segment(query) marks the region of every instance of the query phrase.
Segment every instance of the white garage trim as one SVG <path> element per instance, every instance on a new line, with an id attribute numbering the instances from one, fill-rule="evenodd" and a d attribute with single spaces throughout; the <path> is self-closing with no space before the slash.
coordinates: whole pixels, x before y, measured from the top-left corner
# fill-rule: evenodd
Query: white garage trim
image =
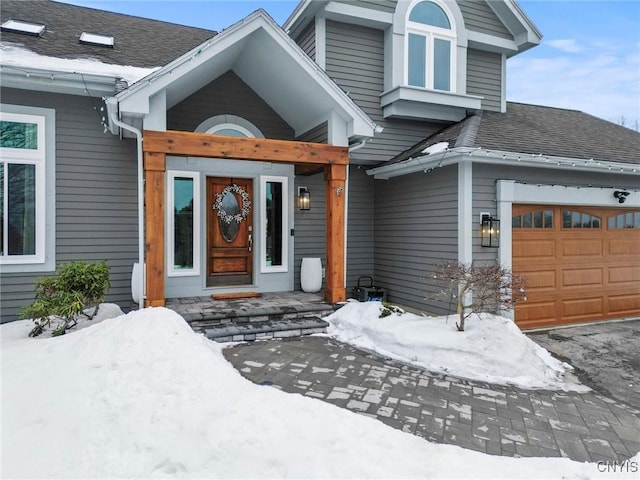
<path id="1" fill-rule="evenodd" d="M 640 208 L 640 190 L 633 190 L 621 188 L 582 187 L 555 185 L 542 185 L 518 183 L 513 180 L 497 180 L 497 191 L 498 217 L 501 221 L 501 237 L 498 258 L 501 265 L 507 269 L 512 269 L 512 232 L 511 221 L 513 204 L 535 204 L 627 208 Z M 621 205 L 613 193 L 619 190 L 623 190 L 630 193 Z M 506 317 L 514 319 L 514 311 L 510 310 L 502 313 Z"/>

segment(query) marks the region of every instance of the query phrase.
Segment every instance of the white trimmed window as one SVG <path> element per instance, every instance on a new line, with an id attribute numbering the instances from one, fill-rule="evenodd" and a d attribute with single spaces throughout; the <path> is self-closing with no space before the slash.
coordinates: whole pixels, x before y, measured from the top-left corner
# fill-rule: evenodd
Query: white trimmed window
<path id="1" fill-rule="evenodd" d="M 168 233 L 167 250 L 167 262 L 168 266 L 167 275 L 171 277 L 182 276 L 197 276 L 200 272 L 200 178 L 199 172 L 183 171 L 167 171 L 167 229 Z"/>
<path id="2" fill-rule="evenodd" d="M 261 216 L 262 236 L 260 262 L 262 273 L 288 272 L 288 209 L 288 178 L 283 176 L 261 176 L 261 183 L 262 201 Z"/>
<path id="3" fill-rule="evenodd" d="M 446 5 L 432 1 L 419 1 L 408 12 L 406 27 L 406 76 L 405 80 L 407 85 L 435 90 L 455 92 L 456 38 L 455 24 L 452 20 L 452 16 L 448 11 Z"/>
<path id="4" fill-rule="evenodd" d="M 45 210 L 46 194 L 45 183 L 46 165 L 45 120 L 44 116 L 4 112 L 0 113 L 0 265 L 45 264 Z"/>

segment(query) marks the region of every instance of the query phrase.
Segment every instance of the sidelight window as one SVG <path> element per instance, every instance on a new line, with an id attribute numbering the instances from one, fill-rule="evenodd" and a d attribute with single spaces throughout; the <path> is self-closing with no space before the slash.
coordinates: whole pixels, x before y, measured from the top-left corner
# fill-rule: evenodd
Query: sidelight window
<path id="1" fill-rule="evenodd" d="M 262 273 L 273 272 L 286 272 L 288 268 L 287 264 L 288 246 L 288 177 L 281 177 L 263 176 L 261 180 L 262 200 L 262 233 L 261 269 Z"/>
<path id="2" fill-rule="evenodd" d="M 200 216 L 199 173 L 191 172 L 168 171 L 167 204 L 167 219 L 168 241 L 167 255 L 168 261 L 168 276 L 192 276 L 199 275 Z"/>

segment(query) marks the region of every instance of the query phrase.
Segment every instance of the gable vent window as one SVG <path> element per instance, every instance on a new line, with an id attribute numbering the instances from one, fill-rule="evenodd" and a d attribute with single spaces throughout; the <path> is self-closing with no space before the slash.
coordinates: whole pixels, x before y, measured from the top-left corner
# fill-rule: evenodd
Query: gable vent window
<path id="1" fill-rule="evenodd" d="M 450 16 L 445 9 L 446 7 L 431 1 L 421 1 L 410 10 L 407 22 L 406 59 L 406 81 L 408 85 L 443 91 L 453 91 L 452 81 L 455 77 L 455 58 L 456 36 L 455 28 Z"/>
<path id="2" fill-rule="evenodd" d="M 31 35 L 36 36 L 41 36 L 45 29 L 45 25 L 22 21 L 16 20 L 8 20 L 1 25 L 2 30 L 9 31 Z"/>
<path id="3" fill-rule="evenodd" d="M 92 45 L 102 46 L 112 48 L 114 47 L 114 36 L 108 36 L 83 32 L 79 39 L 80 43 Z"/>

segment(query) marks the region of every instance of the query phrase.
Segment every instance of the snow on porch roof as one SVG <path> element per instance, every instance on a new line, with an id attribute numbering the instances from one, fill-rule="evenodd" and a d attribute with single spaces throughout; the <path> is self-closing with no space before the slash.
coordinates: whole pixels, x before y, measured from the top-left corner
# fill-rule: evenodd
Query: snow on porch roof
<path id="1" fill-rule="evenodd" d="M 280 115 L 299 135 L 327 120 L 335 113 L 347 123 L 347 136 L 351 138 L 373 137 L 376 126 L 370 119 L 327 74 L 310 59 L 264 10 L 260 9 L 115 96 L 122 117 L 143 117 L 150 113 L 150 98 L 164 91 L 166 95 L 166 108 L 169 109 L 231 69 Z"/>

